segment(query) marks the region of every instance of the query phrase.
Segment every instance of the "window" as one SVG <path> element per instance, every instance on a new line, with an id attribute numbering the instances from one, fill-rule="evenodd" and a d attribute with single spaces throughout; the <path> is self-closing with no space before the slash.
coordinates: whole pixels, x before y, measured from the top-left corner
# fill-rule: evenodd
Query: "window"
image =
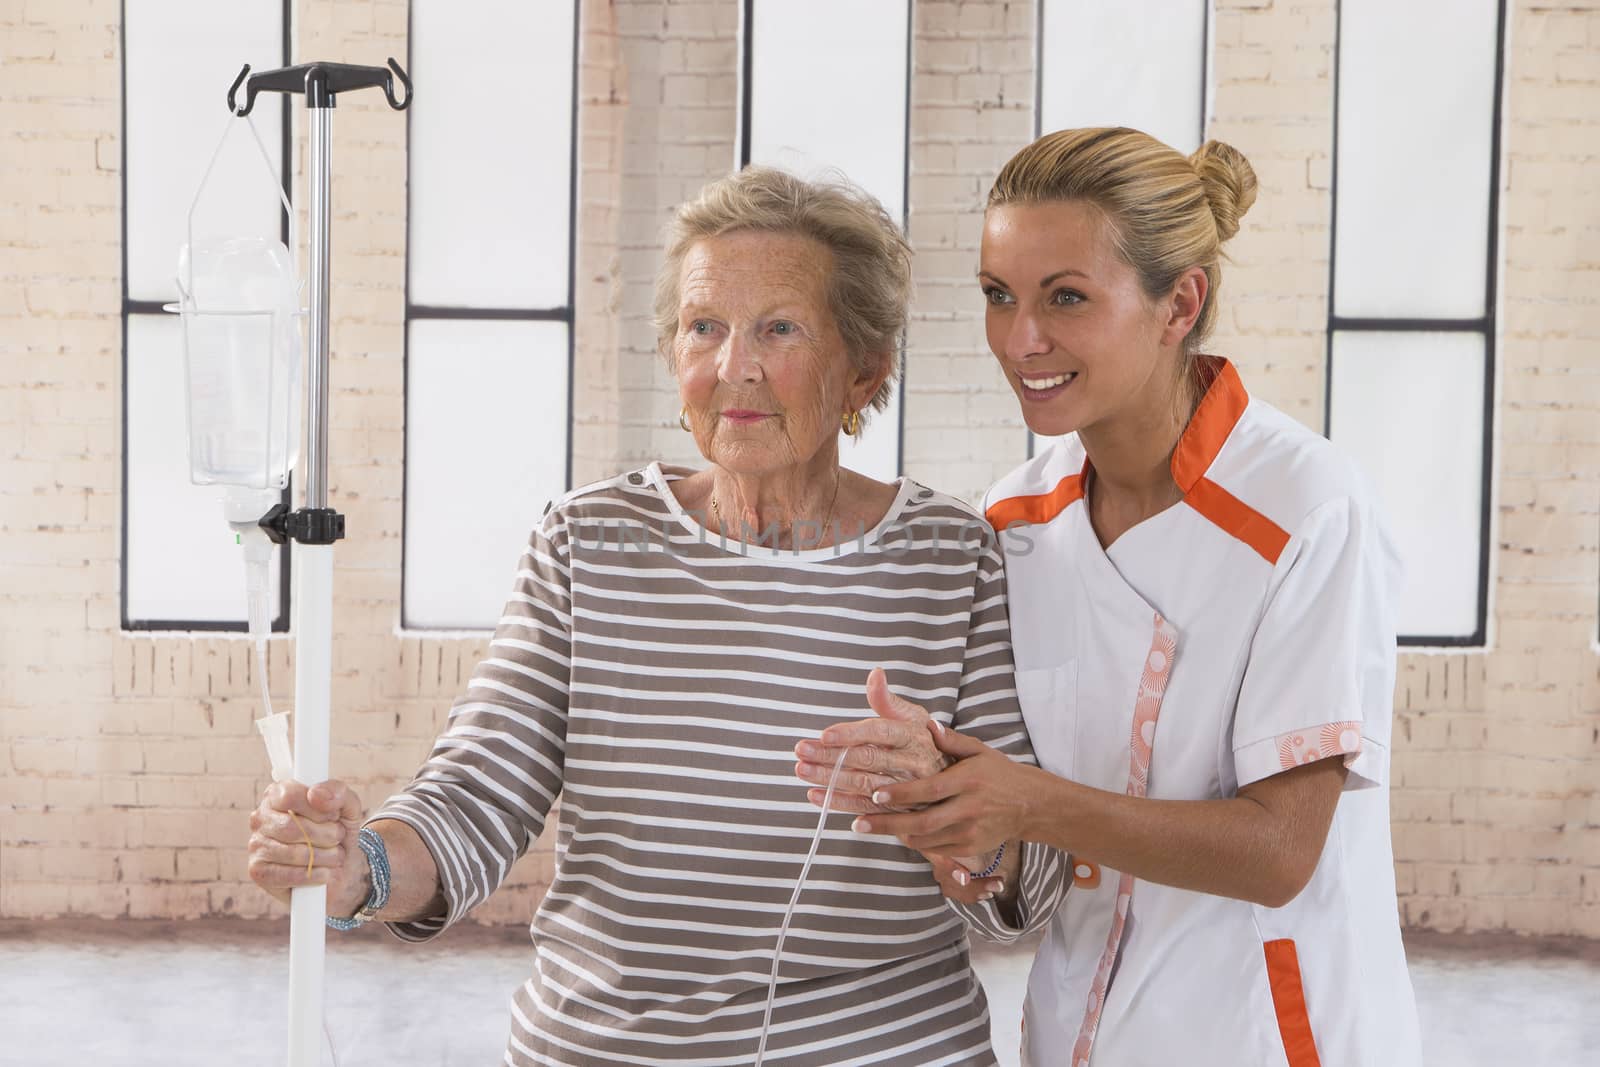
<path id="1" fill-rule="evenodd" d="M 1081 0 L 1038 0 L 1036 136 L 1062 129 L 1103 126 L 1123 126 L 1139 129 L 1187 154 L 1197 149 L 1203 140 L 1209 99 L 1209 5 L 1206 0 L 1125 0 L 1119 3 L 1086 3 Z M 1029 432 L 1029 457 L 1052 438 L 1039 439 Z"/>
<path id="2" fill-rule="evenodd" d="M 410 19 L 410 73 L 424 89 L 408 111 L 409 151 L 405 475 L 402 618 L 406 628 L 492 629 L 505 601 L 512 569 L 546 503 L 570 487 L 577 27 L 577 3 L 525 4 L 501 0 L 413 0 Z"/>
<path id="3" fill-rule="evenodd" d="M 782 0 L 745 0 L 743 11 L 740 164 L 759 163 L 777 166 L 804 178 L 827 178 L 837 171 L 878 199 L 893 218 L 906 222 L 911 16 L 909 0 L 816 0 L 802 5 Z M 904 379 L 885 410 L 874 414 L 859 438 L 841 437 L 840 458 L 845 466 L 879 480 L 892 480 L 902 472 Z M 849 71 L 849 76 L 821 76 L 822 71 Z"/>
<path id="4" fill-rule="evenodd" d="M 125 4 L 123 22 L 123 461 L 122 626 L 130 630 L 245 630 L 246 596 L 244 560 L 223 519 L 221 489 L 193 486 L 188 479 L 184 374 L 180 323 L 160 308 L 177 297 L 174 277 L 191 201 L 226 121 L 225 94 L 244 62 L 266 70 L 290 63 L 289 4 L 218 5 L 200 0 L 171 0 L 162 4 Z M 244 131 L 234 131 L 204 191 L 195 220 L 195 235 L 286 235 L 287 221 L 263 171 L 257 147 Z M 284 186 L 289 178 L 288 100 L 271 107 L 264 98 L 252 114 Z M 275 629 L 287 629 L 289 588 L 287 550 L 278 550 L 273 579 L 280 591 Z"/>
<path id="5" fill-rule="evenodd" d="M 1505 11 L 1499 0 L 1418 0 L 1402 5 L 1378 0 L 1345 0 L 1340 4 L 1335 101 L 1335 169 L 1326 420 L 1330 437 L 1361 464 L 1376 485 L 1405 563 L 1407 579 L 1399 617 L 1400 643 L 1414 645 L 1482 645 L 1486 636 L 1495 308 L 1496 230 L 1501 82 Z"/>

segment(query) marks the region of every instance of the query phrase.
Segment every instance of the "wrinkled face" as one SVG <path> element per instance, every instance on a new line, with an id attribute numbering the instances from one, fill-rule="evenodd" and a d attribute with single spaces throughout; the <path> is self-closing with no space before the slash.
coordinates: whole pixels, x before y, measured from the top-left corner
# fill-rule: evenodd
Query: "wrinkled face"
<path id="1" fill-rule="evenodd" d="M 859 395 L 864 383 L 849 359 L 826 295 L 832 253 L 808 237 L 782 233 L 736 232 L 699 241 L 685 256 L 680 273 L 679 317 L 673 352 L 680 394 L 698 447 L 706 459 L 734 473 L 759 474 L 807 463 L 836 443 L 842 414 L 866 403 Z"/>
<path id="2" fill-rule="evenodd" d="M 1079 201 L 1000 205 L 988 210 L 983 231 L 979 280 L 986 298 L 986 337 L 1019 399 L 1026 423 L 1036 434 L 1055 435 L 1086 429 L 1105 419 L 1142 408 L 1151 396 L 1166 394 L 1165 387 L 1149 388 L 1175 372 L 1175 352 L 1160 345 L 1168 312 L 1146 296 L 1135 271 L 1117 254 L 1105 221 L 1096 209 Z"/>

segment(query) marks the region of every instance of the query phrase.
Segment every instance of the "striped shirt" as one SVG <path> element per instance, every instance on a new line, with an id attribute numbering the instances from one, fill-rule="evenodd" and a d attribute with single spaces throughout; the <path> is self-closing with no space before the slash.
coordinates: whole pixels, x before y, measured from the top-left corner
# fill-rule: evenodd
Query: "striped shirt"
<path id="1" fill-rule="evenodd" d="M 572 493 L 547 512 L 520 563 L 514 589 L 489 650 L 416 778 L 372 817 L 403 820 L 423 838 L 438 868 L 446 913 L 391 928 L 409 941 L 433 937 L 489 896 L 540 832 L 559 795 L 556 876 L 532 922 L 537 974 L 514 994 L 506 1064 L 750 1065 L 755 1058 L 777 932 L 819 816 L 794 772 L 793 745 L 832 724 L 870 718 L 863 687 L 870 668 L 884 666 L 893 689 L 969 735 L 1031 763 L 1014 687 L 1003 569 L 987 527 L 962 504 L 905 479 L 880 525 L 834 547 L 794 552 L 723 540 L 683 510 L 667 484 L 686 473 L 653 466 Z M 787 1067 L 857 1064 L 992 1064 L 986 998 L 969 965 L 963 916 L 990 938 L 1006 942 L 1047 921 L 1064 886 L 1062 856 L 1041 846 L 1025 845 L 1019 928 L 1009 927 L 991 905 L 955 909 L 944 900 L 924 859 L 892 838 L 857 835 L 844 813 L 831 814 L 784 947 L 766 1062 Z"/>

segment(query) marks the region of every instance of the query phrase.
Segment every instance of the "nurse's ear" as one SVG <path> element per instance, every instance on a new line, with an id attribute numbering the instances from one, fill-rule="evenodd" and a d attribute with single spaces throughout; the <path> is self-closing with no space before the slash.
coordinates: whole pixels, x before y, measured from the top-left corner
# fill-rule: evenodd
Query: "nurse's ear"
<path id="1" fill-rule="evenodd" d="M 1161 344 L 1165 347 L 1181 347 L 1192 331 L 1205 307 L 1209 284 L 1204 269 L 1196 265 L 1181 273 L 1166 296 L 1157 304 L 1165 320 L 1162 325 Z"/>

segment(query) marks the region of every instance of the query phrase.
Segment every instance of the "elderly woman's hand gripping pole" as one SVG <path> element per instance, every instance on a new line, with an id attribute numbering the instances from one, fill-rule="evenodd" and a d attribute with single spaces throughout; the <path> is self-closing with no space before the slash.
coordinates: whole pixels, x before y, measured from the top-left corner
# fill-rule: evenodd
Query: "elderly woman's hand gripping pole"
<path id="1" fill-rule="evenodd" d="M 812 785 L 807 797 L 820 807 L 840 752 L 847 752 L 831 805 L 836 810 L 881 817 L 910 809 L 880 800 L 887 788 L 932 778 L 951 765 L 954 759 L 943 750 L 945 745 L 974 746 L 1008 763 L 1005 757 L 978 742 L 961 737 L 928 714 L 924 708 L 892 693 L 881 667 L 869 673 L 866 692 L 869 705 L 877 717 L 829 727 L 816 741 L 803 741 L 796 745 L 797 776 Z M 993 876 L 982 880 L 971 876 L 988 868 L 997 844 L 968 852 L 924 848 L 908 840 L 904 841 L 927 857 L 946 896 L 969 905 L 999 895 L 1006 900 L 1016 895 L 1021 848 L 1010 847 Z"/>

